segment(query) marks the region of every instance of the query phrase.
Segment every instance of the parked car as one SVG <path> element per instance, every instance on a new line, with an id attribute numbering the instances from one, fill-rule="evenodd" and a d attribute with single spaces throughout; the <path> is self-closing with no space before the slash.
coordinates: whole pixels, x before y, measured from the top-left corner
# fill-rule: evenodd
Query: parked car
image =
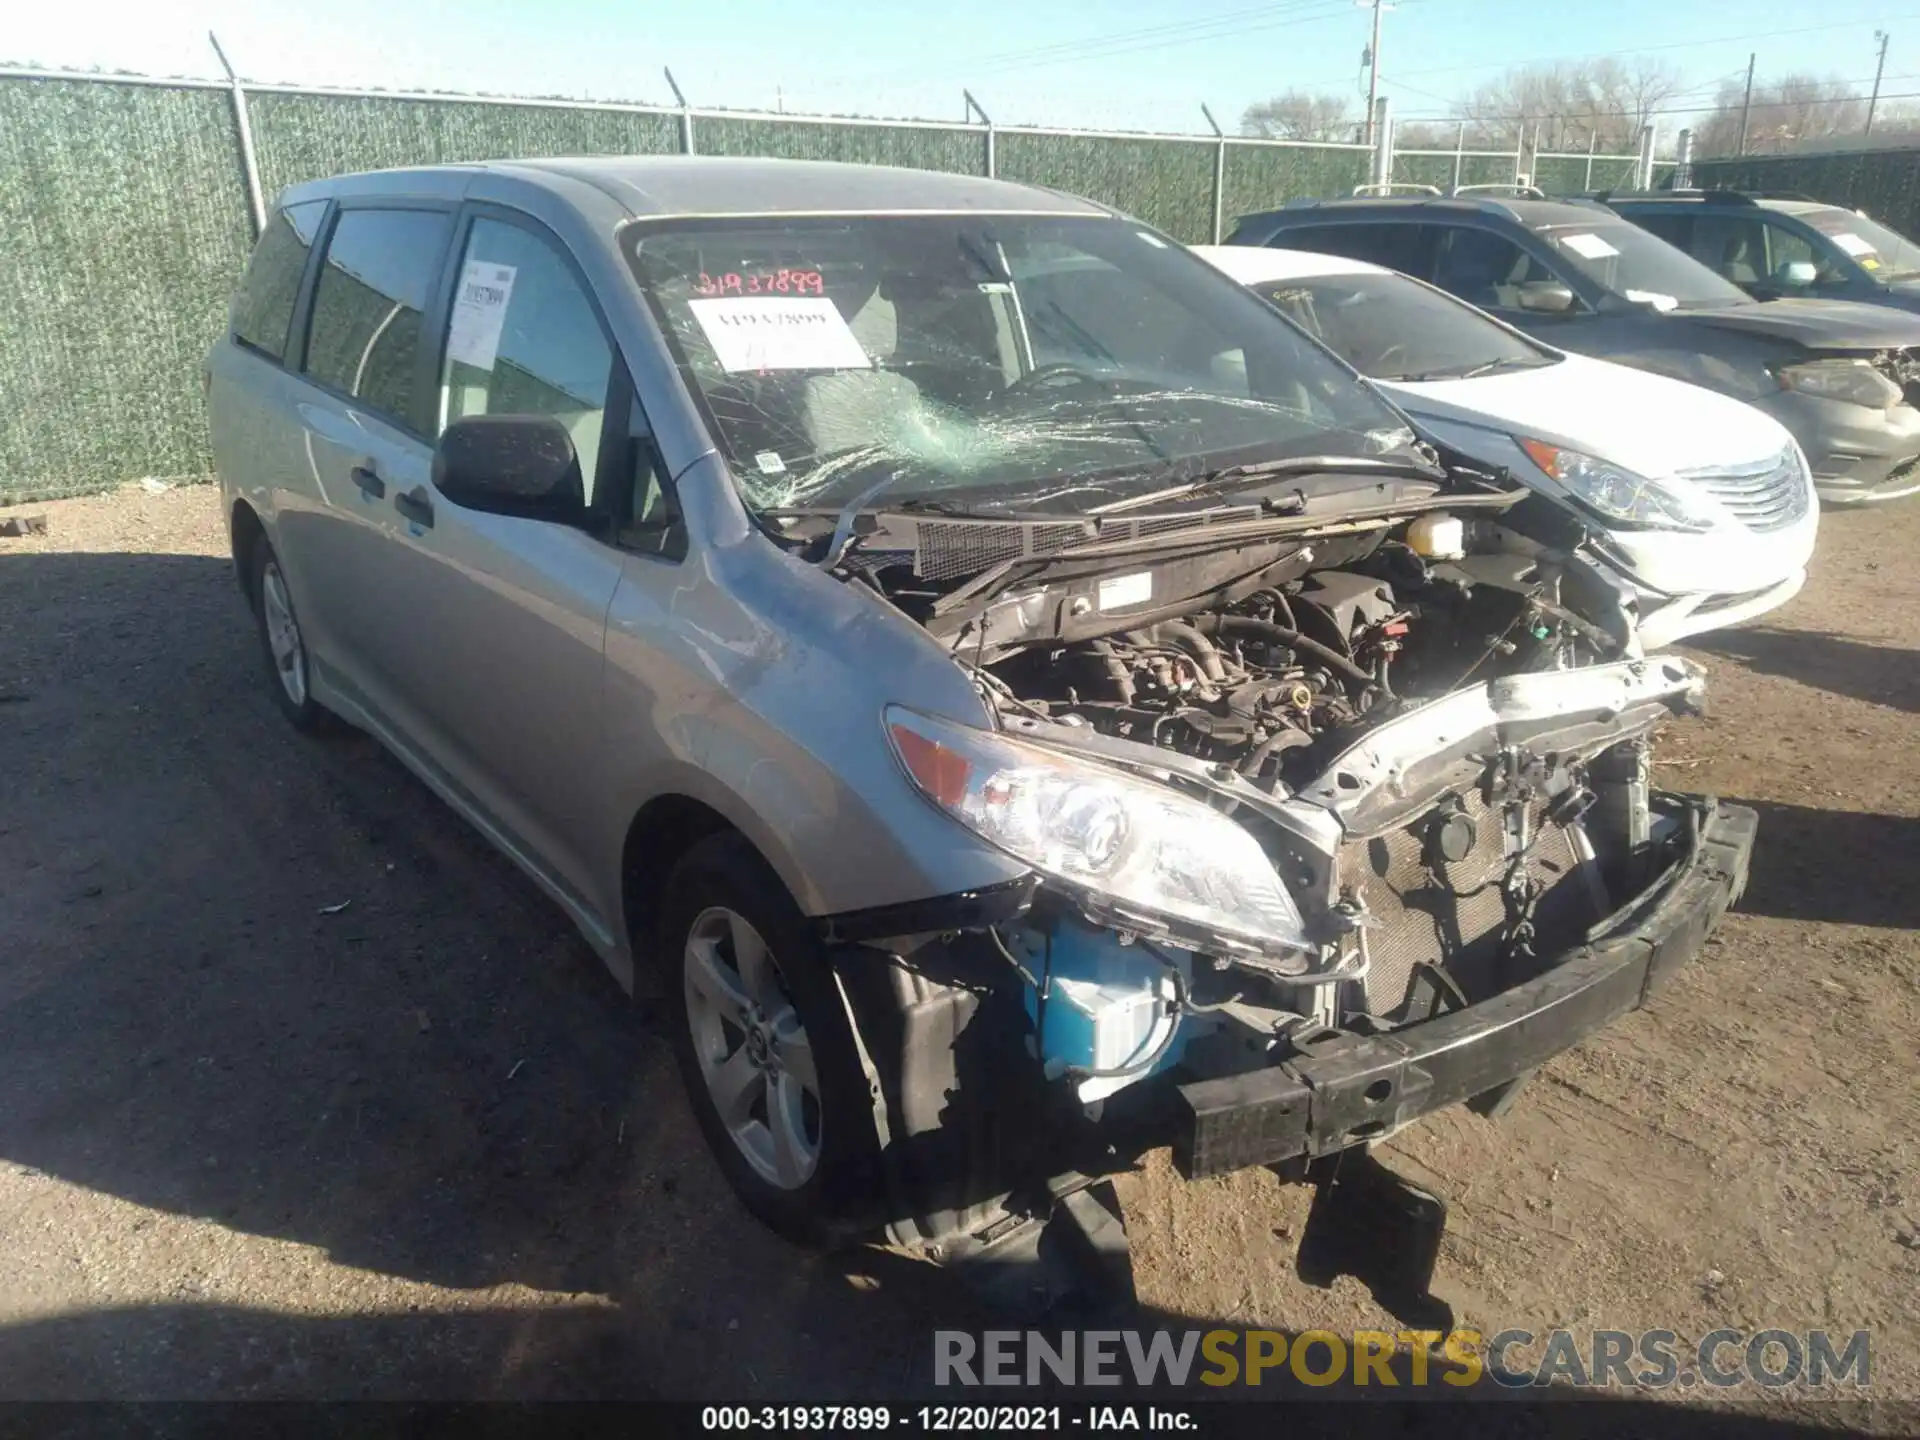
<path id="1" fill-rule="evenodd" d="M 785 1235 L 827 1245 L 871 1229 L 948 1261 L 1030 1243 L 1044 1221 L 1098 1228 L 1078 1199 L 1123 1143 L 1167 1144 L 1192 1176 L 1360 1147 L 1441 1106 L 1493 1094 L 1643 999 L 1693 954 L 1745 883 L 1753 812 L 1650 788 L 1647 736 L 1701 699 L 1702 674 L 1680 658 L 1564 665 L 1609 637 L 1511 531 L 1526 492 L 1415 438 L 1400 413 L 1270 308 L 1164 236 L 1091 203 L 989 179 L 788 161 L 600 158 L 404 169 L 298 185 L 280 197 L 208 361 L 211 431 L 238 575 L 255 612 L 272 697 L 296 727 L 338 716 L 370 732 L 550 894 L 625 983 L 640 962 L 664 970 L 674 1044 L 699 1124 L 740 1199 Z"/>
<path id="2" fill-rule="evenodd" d="M 1752 193 L 1729 190 L 1679 190 L 1623 193 L 1601 192 L 1595 197 L 1626 218 L 1687 253 L 1757 299 L 1810 296 L 1887 305 L 1920 312 L 1920 244 L 1860 212 L 1795 194 Z"/>
<path id="3" fill-rule="evenodd" d="M 1210 245 L 1195 251 L 1276 307 L 1369 379 L 1427 433 L 1563 502 L 1593 530 L 1592 549 L 1622 573 L 1636 594 L 1641 644 L 1651 651 L 1692 635 L 1747 621 L 1786 603 L 1804 583 L 1819 516 L 1805 459 L 1784 426 L 1749 405 L 1663 376 L 1559 351 L 1419 280 L 1364 262 L 1307 251 Z"/>
<path id="4" fill-rule="evenodd" d="M 1394 197 L 1302 202 L 1241 220 L 1230 243 L 1313 250 L 1384 265 L 1438 286 L 1557 347 L 1688 381 L 1752 403 L 1783 423 L 1802 446 L 1823 503 L 1854 504 L 1892 500 L 1920 490 L 1920 321 L 1882 306 L 1810 298 L 1760 304 L 1692 258 L 1591 200 Z"/>

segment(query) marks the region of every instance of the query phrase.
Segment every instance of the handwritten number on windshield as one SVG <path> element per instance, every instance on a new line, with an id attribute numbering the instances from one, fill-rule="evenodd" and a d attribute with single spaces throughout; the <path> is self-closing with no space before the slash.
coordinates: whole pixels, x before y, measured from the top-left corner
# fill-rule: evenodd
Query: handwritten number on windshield
<path id="1" fill-rule="evenodd" d="M 697 293 L 703 296 L 783 294 L 804 295 L 824 295 L 824 279 L 820 271 L 782 268 L 776 271 L 746 273 L 729 271 L 715 274 L 700 272 L 696 287 Z"/>

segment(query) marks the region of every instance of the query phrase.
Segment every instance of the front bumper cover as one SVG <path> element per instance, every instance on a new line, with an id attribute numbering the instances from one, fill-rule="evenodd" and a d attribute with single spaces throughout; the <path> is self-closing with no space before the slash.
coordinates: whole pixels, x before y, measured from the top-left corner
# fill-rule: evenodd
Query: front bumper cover
<path id="1" fill-rule="evenodd" d="M 1697 822 L 1691 848 L 1627 917 L 1607 933 L 1568 952 L 1546 972 L 1487 1000 L 1383 1035 L 1330 1031 L 1301 1046 L 1302 1053 L 1269 1068 L 1180 1086 L 1174 1160 L 1184 1176 L 1196 1178 L 1299 1157 L 1322 1155 L 1383 1137 L 1423 1115 L 1496 1089 L 1533 1069 L 1628 1011 L 1637 1008 L 1695 953 L 1745 887 L 1758 816 L 1748 808 L 1691 800 Z"/>

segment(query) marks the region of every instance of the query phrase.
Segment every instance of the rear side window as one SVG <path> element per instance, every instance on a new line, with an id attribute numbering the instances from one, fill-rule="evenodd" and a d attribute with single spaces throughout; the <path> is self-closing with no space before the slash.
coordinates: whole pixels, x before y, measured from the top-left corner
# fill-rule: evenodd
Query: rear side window
<path id="1" fill-rule="evenodd" d="M 1281 230 L 1269 244 L 1275 248 L 1300 249 L 1365 261 L 1426 279 L 1423 242 L 1427 226 L 1407 223 L 1371 221 L 1352 224 L 1303 226 Z"/>
<path id="2" fill-rule="evenodd" d="M 315 290 L 305 366 L 310 376 L 416 429 L 423 428 L 417 378 L 422 319 L 451 229 L 451 215 L 439 212 L 377 209 L 344 211 L 336 222 Z"/>
<path id="3" fill-rule="evenodd" d="M 232 307 L 231 327 L 234 340 L 279 361 L 285 357 L 290 326 L 314 238 L 328 203 L 319 199 L 276 210 L 257 242 Z"/>
<path id="4" fill-rule="evenodd" d="M 1629 211 L 1627 217 L 1642 228 L 1680 249 L 1691 250 L 1693 215 L 1676 208 Z"/>

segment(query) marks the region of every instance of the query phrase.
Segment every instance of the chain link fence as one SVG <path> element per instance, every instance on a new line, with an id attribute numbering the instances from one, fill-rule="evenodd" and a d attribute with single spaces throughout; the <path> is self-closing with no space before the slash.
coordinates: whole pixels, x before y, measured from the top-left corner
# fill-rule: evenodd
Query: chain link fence
<path id="1" fill-rule="evenodd" d="M 0 292 L 10 296 L 0 326 L 0 503 L 83 494 L 144 476 L 180 481 L 206 479 L 211 471 L 201 381 L 202 359 L 223 326 L 227 299 L 253 241 L 243 114 L 260 188 L 269 201 L 289 184 L 346 172 L 410 165 L 561 155 L 698 153 L 849 161 L 998 176 L 1082 195 L 1144 220 L 1187 244 L 1223 239 L 1239 216 L 1301 197 L 1346 195 L 1369 180 L 1373 151 L 1364 145 L 1104 133 L 958 123 L 861 120 L 555 101 L 369 92 L 0 70 Z M 1453 185 L 1456 156 L 1413 153 L 1397 157 L 1395 178 Z M 1515 156 L 1471 154 L 1460 161 L 1459 184 L 1512 182 Z"/>

